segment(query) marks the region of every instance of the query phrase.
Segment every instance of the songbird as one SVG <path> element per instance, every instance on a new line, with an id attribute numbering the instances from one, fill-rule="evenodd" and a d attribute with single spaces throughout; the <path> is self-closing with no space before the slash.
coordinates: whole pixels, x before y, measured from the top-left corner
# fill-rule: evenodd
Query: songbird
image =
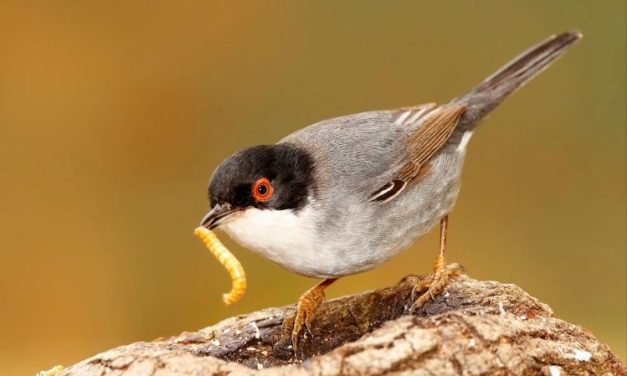
<path id="1" fill-rule="evenodd" d="M 462 268 L 457 264 L 446 264 L 445 257 L 448 217 L 453 208 L 460 189 L 460 176 L 468 143 L 479 121 L 510 94 L 544 70 L 583 36 L 578 32 L 567 32 L 548 38 L 524 52 L 469 91 L 444 104 L 430 103 L 395 109 L 363 112 L 324 120 L 290 134 L 275 144 L 252 146 L 236 152 L 220 164 L 211 177 L 208 189 L 211 209 L 200 224 L 210 229 L 219 227 L 241 245 L 277 263 L 289 271 L 324 280 L 299 297 L 290 337 L 295 351 L 304 325 L 309 332 L 316 309 L 324 298 L 324 289 L 340 277 L 372 269 L 396 255 L 436 225 L 440 224 L 440 245 L 432 274 L 414 289 L 423 293 L 413 302 L 413 311 L 442 291 L 450 278 L 459 274 Z"/>

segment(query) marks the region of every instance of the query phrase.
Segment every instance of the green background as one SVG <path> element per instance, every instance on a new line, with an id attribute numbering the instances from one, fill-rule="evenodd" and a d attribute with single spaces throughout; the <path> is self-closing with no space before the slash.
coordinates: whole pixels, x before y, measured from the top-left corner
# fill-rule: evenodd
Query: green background
<path id="1" fill-rule="evenodd" d="M 625 13 L 625 1 L 337 1 L 175 2 L 141 1 L 122 2 L 30 1 L 0 1 L 0 374 L 31 373 L 58 363 L 69 364 L 116 345 L 198 329 L 231 315 L 292 302 L 316 281 L 292 274 L 220 237 L 240 258 L 247 271 L 250 287 L 243 301 L 227 309 L 221 305 L 220 294 L 230 288 L 227 275 L 191 232 L 207 209 L 206 184 L 213 169 L 232 152 L 245 146 L 272 142 L 314 121 L 342 114 L 446 100 L 471 87 L 521 51 L 549 35 L 576 27 L 586 35 L 565 57 L 497 109 L 483 123 L 470 143 L 460 199 L 450 219 L 449 258 L 466 266 L 472 277 L 516 283 L 551 306 L 558 316 L 588 328 L 625 360 L 626 281 L 625 204 Z M 341 279 L 327 291 L 330 297 L 393 284 L 407 273 L 428 273 L 438 248 L 435 230 L 396 258 L 373 271 Z"/>

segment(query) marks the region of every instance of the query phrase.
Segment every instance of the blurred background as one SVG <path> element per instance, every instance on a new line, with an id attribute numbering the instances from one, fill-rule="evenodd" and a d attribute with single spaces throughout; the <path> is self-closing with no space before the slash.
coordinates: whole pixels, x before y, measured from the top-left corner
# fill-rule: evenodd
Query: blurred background
<path id="1" fill-rule="evenodd" d="M 228 309 L 222 306 L 219 295 L 230 288 L 229 277 L 191 232 L 207 209 L 206 186 L 211 172 L 226 156 L 247 145 L 270 143 L 310 123 L 336 115 L 446 100 L 473 86 L 521 51 L 551 34 L 576 27 L 586 36 L 561 60 L 512 97 L 485 120 L 470 144 L 461 196 L 450 223 L 449 259 L 462 263 L 473 277 L 515 283 L 550 305 L 560 317 L 587 328 L 625 360 L 626 304 L 626 165 L 625 4 L 624 0 L 588 1 L 493 1 L 391 2 L 367 1 L 337 2 L 279 1 L 257 2 L 153 2 L 1 1 L 0 15 L 0 374 L 28 374 L 58 364 L 69 364 L 113 346 L 195 330 L 235 314 L 293 302 L 316 281 L 287 272 L 221 236 L 247 269 L 250 287 L 243 301 Z M 435 231 L 377 270 L 345 278 L 328 290 L 329 298 L 393 284 L 408 273 L 427 273 L 438 250 Z"/>

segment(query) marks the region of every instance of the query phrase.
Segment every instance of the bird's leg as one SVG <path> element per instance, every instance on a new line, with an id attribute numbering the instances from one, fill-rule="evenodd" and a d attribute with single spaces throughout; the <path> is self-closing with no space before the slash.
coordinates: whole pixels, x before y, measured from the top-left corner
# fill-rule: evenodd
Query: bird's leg
<path id="1" fill-rule="evenodd" d="M 306 328 L 310 335 L 312 336 L 311 326 L 317 309 L 325 298 L 324 289 L 337 280 L 337 278 L 333 278 L 324 280 L 308 290 L 299 298 L 296 309 L 295 315 L 284 320 L 283 328 L 288 330 L 292 326 L 291 335 L 291 340 L 294 354 L 298 355 L 298 343 L 303 327 Z"/>
<path id="2" fill-rule="evenodd" d="M 416 294 L 426 289 L 424 293 L 417 298 L 410 308 L 410 312 L 415 312 L 424 305 L 427 301 L 440 293 L 448 283 L 450 279 L 463 273 L 464 269 L 460 264 L 454 263 L 447 264 L 445 258 L 448 223 L 448 215 L 441 219 L 440 224 L 440 248 L 438 256 L 433 266 L 433 273 L 426 278 L 421 280 L 414 288 L 412 292 L 412 296 L 416 297 Z"/>

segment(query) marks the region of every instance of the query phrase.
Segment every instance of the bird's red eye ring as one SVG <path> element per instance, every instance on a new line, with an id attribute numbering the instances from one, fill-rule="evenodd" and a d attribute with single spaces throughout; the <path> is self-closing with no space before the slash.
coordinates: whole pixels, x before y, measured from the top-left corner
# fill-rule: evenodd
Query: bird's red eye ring
<path id="1" fill-rule="evenodd" d="M 254 199 L 258 202 L 265 202 L 271 199 L 273 192 L 273 188 L 269 180 L 265 177 L 257 180 L 254 184 L 252 188 L 252 195 Z"/>

